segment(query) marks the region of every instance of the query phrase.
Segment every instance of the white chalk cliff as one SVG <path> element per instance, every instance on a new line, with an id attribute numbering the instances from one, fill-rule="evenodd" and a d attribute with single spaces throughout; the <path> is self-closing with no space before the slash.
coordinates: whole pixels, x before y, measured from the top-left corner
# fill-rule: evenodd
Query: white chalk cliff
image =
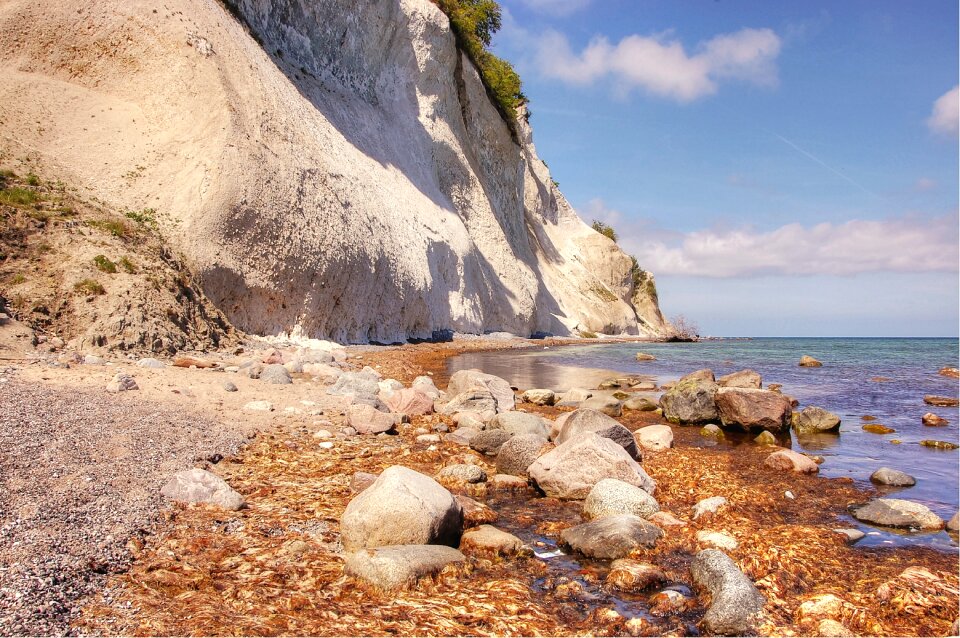
<path id="1" fill-rule="evenodd" d="M 157 209 L 165 239 L 181 252 L 210 298 L 238 328 L 261 335 L 295 331 L 344 342 L 388 341 L 429 337 L 437 330 L 570 334 L 577 331 L 664 336 L 669 328 L 644 290 L 635 291 L 630 259 L 616 245 L 584 224 L 554 185 L 546 165 L 537 157 L 529 127 L 522 117 L 515 137 L 491 102 L 471 61 L 458 51 L 447 17 L 429 0 L 232 0 L 229 8 L 215 0 L 59 0 L 5 0 L 0 7 L 0 153 L 32 159 L 39 171 L 79 186 L 82 194 L 122 209 Z M 634 305 L 644 306 L 645 321 L 639 321 Z"/>

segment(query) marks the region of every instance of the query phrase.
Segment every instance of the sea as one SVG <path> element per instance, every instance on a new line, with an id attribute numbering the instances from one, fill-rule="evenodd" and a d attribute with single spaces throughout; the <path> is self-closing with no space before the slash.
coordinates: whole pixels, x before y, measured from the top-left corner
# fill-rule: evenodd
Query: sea
<path id="1" fill-rule="evenodd" d="M 842 417 L 839 435 L 826 434 L 790 440 L 793 449 L 826 457 L 819 474 L 829 477 L 849 477 L 862 486 L 871 486 L 869 475 L 883 465 L 914 475 L 917 485 L 906 488 L 881 488 L 882 495 L 922 502 L 947 521 L 958 509 L 960 450 L 944 450 L 921 446 L 920 441 L 932 439 L 960 444 L 960 411 L 956 408 L 936 407 L 924 404 L 924 395 L 958 397 L 958 380 L 937 374 L 942 367 L 959 367 L 960 341 L 956 338 L 734 338 L 685 343 L 601 343 L 586 345 L 548 346 L 541 349 L 469 353 L 448 360 L 449 371 L 473 367 L 504 378 L 519 388 L 550 388 L 560 392 L 573 387 L 591 388 L 615 374 L 639 375 L 660 384 L 701 368 L 709 368 L 718 376 L 749 368 L 761 374 L 765 388 L 769 383 L 782 383 L 782 392 L 800 401 L 800 408 L 814 404 Z M 926 545 L 956 552 L 957 540 L 946 533 L 904 533 L 866 526 L 849 517 L 846 521 L 868 533 L 859 545 Z M 950 421 L 946 427 L 922 426 L 921 417 L 929 411 Z M 874 434 L 863 430 L 864 417 L 876 417 L 870 422 L 894 429 L 890 434 Z M 822 362 L 822 368 L 798 367 L 801 355 L 809 355 Z M 655 355 L 655 361 L 635 361 L 638 351 Z"/>

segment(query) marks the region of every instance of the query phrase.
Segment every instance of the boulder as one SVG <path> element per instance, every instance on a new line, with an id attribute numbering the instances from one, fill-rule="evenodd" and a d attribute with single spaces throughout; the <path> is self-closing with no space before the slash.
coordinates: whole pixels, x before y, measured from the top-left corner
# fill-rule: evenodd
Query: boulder
<path id="1" fill-rule="evenodd" d="M 579 407 L 595 410 L 612 417 L 618 417 L 622 415 L 622 406 L 621 401 L 611 396 L 594 396 L 581 402 Z"/>
<path id="2" fill-rule="evenodd" d="M 764 460 L 764 465 L 776 470 L 787 471 L 791 471 L 804 474 L 813 474 L 819 472 L 819 467 L 817 463 L 809 457 L 791 450 L 778 450 L 770 455 Z"/>
<path id="3" fill-rule="evenodd" d="M 762 388 L 762 379 L 760 374 L 750 369 L 746 369 L 721 376 L 717 380 L 719 387 L 744 388 L 758 389 Z"/>
<path id="4" fill-rule="evenodd" d="M 345 557 L 345 573 L 384 590 L 396 590 L 415 585 L 420 578 L 436 575 L 449 565 L 454 565 L 465 562 L 465 556 L 455 548 L 435 545 L 411 544 L 361 549 Z"/>
<path id="5" fill-rule="evenodd" d="M 691 566 L 691 575 L 696 585 L 707 590 L 711 597 L 711 604 L 701 620 L 701 629 L 707 634 L 734 636 L 754 634 L 755 623 L 766 601 L 753 584 L 727 555 L 716 549 L 704 549 L 697 554 Z"/>
<path id="6" fill-rule="evenodd" d="M 561 444 L 579 434 L 586 432 L 592 432 L 600 436 L 611 440 L 624 448 L 633 459 L 640 460 L 641 455 L 633 435 L 628 429 L 612 418 L 598 411 L 587 408 L 581 408 L 571 413 L 566 418 L 555 440 L 556 444 Z"/>
<path id="7" fill-rule="evenodd" d="M 699 432 L 700 436 L 705 438 L 720 439 L 724 439 L 725 435 L 722 429 L 715 424 L 707 424 Z"/>
<path id="8" fill-rule="evenodd" d="M 822 367 L 822 363 L 816 359 L 811 356 L 807 355 L 801 356 L 798 366 L 803 367 Z"/>
<path id="9" fill-rule="evenodd" d="M 139 390 L 139 387 L 133 377 L 124 373 L 117 373 L 107 385 L 106 387 L 106 391 L 112 393 L 117 393 L 127 391 Z"/>
<path id="10" fill-rule="evenodd" d="M 434 410 L 434 399 L 420 391 L 412 388 L 393 390 L 383 401 L 392 412 L 412 416 L 418 416 L 432 413 Z"/>
<path id="11" fill-rule="evenodd" d="M 497 413 L 497 402 L 491 391 L 484 389 L 472 389 L 456 395 L 439 411 L 443 414 L 451 415 L 463 412 L 469 412 L 481 414 L 489 412 L 492 413 Z"/>
<path id="12" fill-rule="evenodd" d="M 635 356 L 636 361 L 655 361 L 656 357 L 653 355 L 648 353 L 638 352 Z"/>
<path id="13" fill-rule="evenodd" d="M 659 402 L 665 418 L 672 423 L 701 423 L 718 420 L 719 415 L 715 401 L 715 396 L 718 390 L 716 383 L 709 379 L 685 377 L 662 395 Z"/>
<path id="14" fill-rule="evenodd" d="M 718 549 L 731 551 L 738 547 L 738 542 L 732 537 L 724 533 L 706 530 L 702 530 L 697 533 L 696 538 L 699 544 Z"/>
<path id="15" fill-rule="evenodd" d="M 478 554 L 492 556 L 512 556 L 533 553 L 518 537 L 489 525 L 485 524 L 463 533 L 460 546 L 461 551 L 473 554 Z"/>
<path id="16" fill-rule="evenodd" d="M 655 411 L 659 406 L 653 401 L 645 397 L 633 397 L 623 402 L 622 407 L 623 410 L 638 411 Z"/>
<path id="17" fill-rule="evenodd" d="M 347 506 L 340 520 L 341 539 L 345 551 L 350 552 L 365 548 L 402 544 L 435 544 L 458 545 L 463 525 L 463 510 L 451 493 L 431 478 L 403 466 L 392 466 L 382 472 L 375 482 L 355 497 Z"/>
<path id="18" fill-rule="evenodd" d="M 619 445 L 592 432 L 583 432 L 572 437 L 553 450 L 538 458 L 528 469 L 528 474 L 548 496 L 563 499 L 584 499 L 597 482 L 605 478 L 615 478 L 639 487 L 652 494 L 655 489 L 655 483 L 635 460 Z"/>
<path id="19" fill-rule="evenodd" d="M 937 427 L 942 427 L 948 425 L 949 421 L 933 413 L 927 412 L 922 417 L 922 423 L 924 426 Z"/>
<path id="20" fill-rule="evenodd" d="M 620 591 L 637 592 L 663 583 L 668 580 L 666 574 L 659 568 L 651 564 L 626 558 L 614 560 L 611 564 L 610 571 L 604 583 L 609 587 Z"/>
<path id="21" fill-rule="evenodd" d="M 496 412 L 512 411 L 515 407 L 515 398 L 513 390 L 508 382 L 501 378 L 472 369 L 456 371 L 450 378 L 447 388 L 447 395 L 456 396 L 472 390 L 480 389 L 488 391 L 494 399 L 494 408 Z"/>
<path id="22" fill-rule="evenodd" d="M 553 406 L 556 400 L 556 395 L 552 390 L 546 389 L 529 389 L 522 394 L 522 401 L 541 406 Z"/>
<path id="23" fill-rule="evenodd" d="M 563 428 L 567 420 L 573 412 L 566 412 L 557 416 L 557 417 L 552 423 L 550 427 L 549 440 L 556 441 L 556 440 Z"/>
<path id="24" fill-rule="evenodd" d="M 839 430 L 841 420 L 839 416 L 822 408 L 814 406 L 807 406 L 798 413 L 793 415 L 793 429 L 798 435 L 811 434 L 817 434 L 823 432 L 833 432 Z"/>
<path id="25" fill-rule="evenodd" d="M 590 398 L 594 395 L 591 391 L 581 388 L 571 388 L 560 396 L 556 405 L 563 407 L 573 407 L 578 406 L 581 402 Z"/>
<path id="26" fill-rule="evenodd" d="M 429 376 L 417 376 L 411 384 L 410 388 L 424 394 L 435 400 L 440 397 L 440 392 L 432 380 Z"/>
<path id="27" fill-rule="evenodd" d="M 485 427 L 489 430 L 503 430 L 512 435 L 527 434 L 535 434 L 546 440 L 549 434 L 549 425 L 547 420 L 535 414 L 517 411 L 509 411 L 497 414 Z"/>
<path id="28" fill-rule="evenodd" d="M 503 444 L 513 436 L 506 431 L 501 429 L 487 430 L 479 432 L 470 438 L 469 446 L 475 450 L 489 456 L 494 456 L 498 454 Z"/>
<path id="29" fill-rule="evenodd" d="M 720 388 L 716 394 L 716 406 L 723 426 L 734 426 L 746 429 L 762 429 L 777 433 L 788 427 L 791 421 L 792 411 L 791 402 L 781 394 L 767 390 L 740 388 Z"/>
<path id="30" fill-rule="evenodd" d="M 464 495 L 458 494 L 454 496 L 462 508 L 464 517 L 464 527 L 472 527 L 483 524 L 494 523 L 498 518 L 498 514 L 488 506 Z"/>
<path id="31" fill-rule="evenodd" d="M 853 516 L 860 521 L 888 527 L 909 528 L 925 530 L 941 530 L 944 526 L 943 520 L 924 505 L 910 501 L 898 499 L 888 499 L 880 498 L 853 510 Z"/>
<path id="32" fill-rule="evenodd" d="M 438 479 L 448 479 L 457 482 L 461 482 L 474 484 L 486 481 L 487 477 L 485 472 L 481 467 L 471 464 L 453 464 L 445 467 L 441 469 L 437 476 Z"/>
<path id="33" fill-rule="evenodd" d="M 527 477 L 527 471 L 540 455 L 541 451 L 547 443 L 545 439 L 537 434 L 518 434 L 502 444 L 497 455 L 496 468 L 499 474 Z"/>
<path id="34" fill-rule="evenodd" d="M 659 424 L 639 428 L 633 435 L 641 448 L 645 450 L 658 451 L 672 447 L 674 442 L 673 431 L 669 425 Z"/>
<path id="35" fill-rule="evenodd" d="M 215 505 L 228 510 L 238 510 L 245 506 L 245 502 L 242 496 L 228 485 L 223 479 L 208 471 L 196 468 L 179 472 L 167 483 L 161 488 L 161 494 L 171 500 L 189 503 L 205 503 Z"/>
<path id="36" fill-rule="evenodd" d="M 725 506 L 728 502 L 726 498 L 721 496 L 715 496 L 703 499 L 697 502 L 693 509 L 693 519 L 695 520 L 706 514 L 713 514 L 717 512 L 719 508 Z"/>
<path id="37" fill-rule="evenodd" d="M 871 482 L 883 485 L 902 487 L 912 486 L 916 484 L 915 478 L 901 471 L 886 467 L 881 467 L 871 474 L 870 478 Z"/>
<path id="38" fill-rule="evenodd" d="M 454 431 L 443 436 L 443 440 L 452 443 L 460 445 L 470 445 L 474 437 L 482 431 L 473 428 L 465 427 L 460 427 Z"/>
<path id="39" fill-rule="evenodd" d="M 338 396 L 353 396 L 376 397 L 380 390 L 379 385 L 380 377 L 375 372 L 368 368 L 364 368 L 364 370 L 357 372 L 343 372 L 331 387 L 327 389 L 327 394 Z"/>
<path id="40" fill-rule="evenodd" d="M 957 518 L 960 517 L 960 512 L 956 512 L 950 519 L 946 524 L 946 528 L 950 531 L 957 532 L 960 527 L 960 520 Z"/>
<path id="41" fill-rule="evenodd" d="M 292 379 L 289 371 L 282 364 L 271 364 L 264 367 L 259 376 L 260 381 L 267 383 L 281 385 L 292 384 Z"/>
<path id="42" fill-rule="evenodd" d="M 378 410 L 372 406 L 365 404 L 353 404 L 347 407 L 347 420 L 350 426 L 354 428 L 359 434 L 376 434 L 392 430 L 397 424 L 397 416 L 387 412 L 383 412 Z"/>
<path id="43" fill-rule="evenodd" d="M 601 518 L 566 529 L 561 534 L 561 543 L 588 557 L 596 559 L 615 559 L 627 557 L 633 550 L 653 548 L 663 533 L 659 527 L 637 516 L 629 514 L 621 514 Z"/>
<path id="44" fill-rule="evenodd" d="M 608 479 L 599 480 L 592 488 L 584 501 L 583 510 L 583 516 L 588 520 L 623 514 L 631 514 L 647 519 L 660 510 L 659 505 L 654 497 L 642 489 L 634 485 L 615 479 Z"/>
<path id="45" fill-rule="evenodd" d="M 923 400 L 925 404 L 941 407 L 957 407 L 960 403 L 960 399 L 949 397 L 930 395 L 926 395 Z"/>
<path id="46" fill-rule="evenodd" d="M 137 366 L 146 368 L 159 369 L 166 367 L 166 364 L 154 358 L 143 358 L 138 360 L 136 364 Z"/>

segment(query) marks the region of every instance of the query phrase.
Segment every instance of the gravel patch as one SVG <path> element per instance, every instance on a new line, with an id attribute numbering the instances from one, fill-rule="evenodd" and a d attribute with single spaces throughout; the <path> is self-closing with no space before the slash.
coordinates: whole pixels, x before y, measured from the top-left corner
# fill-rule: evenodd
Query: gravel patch
<path id="1" fill-rule="evenodd" d="M 235 454 L 244 438 L 238 427 L 229 427 L 201 415 L 142 400 L 135 392 L 116 394 L 18 381 L 14 376 L 0 386 L 0 544 L 0 635 L 42 635 L 70 633 L 69 624 L 81 608 L 81 599 L 103 587 L 108 574 L 125 569 L 131 558 L 127 542 L 150 534 L 164 505 L 159 489 L 171 475 L 211 456 Z"/>

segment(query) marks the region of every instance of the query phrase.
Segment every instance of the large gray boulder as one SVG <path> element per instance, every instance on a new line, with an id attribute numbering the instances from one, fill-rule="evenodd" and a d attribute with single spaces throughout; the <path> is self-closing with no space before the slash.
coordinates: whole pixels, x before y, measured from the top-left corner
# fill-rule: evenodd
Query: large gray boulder
<path id="1" fill-rule="evenodd" d="M 578 406 L 584 401 L 592 397 L 593 393 L 589 390 L 581 388 L 571 388 L 560 396 L 555 404 L 560 407 Z"/>
<path id="2" fill-rule="evenodd" d="M 880 498 L 853 510 L 853 516 L 858 520 L 882 526 L 923 530 L 941 530 L 944 526 L 944 521 L 927 507 L 919 503 L 898 499 L 886 499 Z"/>
<path id="3" fill-rule="evenodd" d="M 528 474 L 548 496 L 563 499 L 584 499 L 597 482 L 606 478 L 614 478 L 639 487 L 652 494 L 655 489 L 655 483 L 635 460 L 619 445 L 592 432 L 584 432 L 574 436 L 538 459 L 528 468 Z"/>
<path id="4" fill-rule="evenodd" d="M 379 385 L 380 377 L 374 371 L 366 369 L 359 372 L 345 372 L 340 375 L 332 386 L 326 390 L 329 395 L 343 396 L 357 395 L 376 396 L 379 392 Z"/>
<path id="5" fill-rule="evenodd" d="M 528 469 L 536 460 L 540 456 L 540 452 L 547 443 L 546 439 L 537 434 L 518 434 L 502 444 L 497 455 L 496 463 L 497 473 L 518 476 L 526 476 Z"/>
<path id="6" fill-rule="evenodd" d="M 271 364 L 264 367 L 259 376 L 260 381 L 266 383 L 282 385 L 288 384 L 292 384 L 292 379 L 289 371 L 284 365 L 278 364 Z"/>
<path id="7" fill-rule="evenodd" d="M 487 413 L 495 413 L 497 410 L 497 401 L 491 392 L 486 389 L 481 388 L 477 389 L 471 389 L 453 396 L 451 400 L 446 403 L 440 411 L 443 415 L 452 415 L 463 412 L 480 414 Z"/>
<path id="8" fill-rule="evenodd" d="M 243 497 L 229 486 L 223 479 L 205 470 L 196 468 L 176 473 L 161 489 L 161 494 L 171 500 L 189 503 L 206 503 L 214 505 L 230 510 L 237 510 L 246 505 Z"/>
<path id="9" fill-rule="evenodd" d="M 660 510 L 659 505 L 655 498 L 641 488 L 635 486 L 617 479 L 603 479 L 596 483 L 585 499 L 583 507 L 583 516 L 588 519 L 597 519 L 609 516 L 624 514 L 631 514 L 646 519 Z"/>
<path id="10" fill-rule="evenodd" d="M 712 601 L 701 622 L 701 630 L 708 635 L 718 635 L 735 636 L 752 634 L 757 619 L 766 601 L 748 577 L 744 575 L 732 560 L 719 549 L 707 549 L 699 552 L 696 556 L 691 567 L 691 575 L 695 584 L 709 591 Z"/>
<path id="11" fill-rule="evenodd" d="M 462 509 L 451 493 L 431 478 L 403 466 L 392 466 L 382 472 L 375 482 L 359 494 L 349 503 L 340 520 L 341 539 L 345 551 L 352 552 L 360 549 L 393 545 L 443 544 L 457 546 L 462 532 L 463 518 Z"/>
<path id="12" fill-rule="evenodd" d="M 765 390 L 742 388 L 720 388 L 715 395 L 716 406 L 723 426 L 734 426 L 747 430 L 760 428 L 777 434 L 790 426 L 792 411 L 790 400 L 780 393 Z"/>
<path id="13" fill-rule="evenodd" d="M 589 558 L 602 559 L 617 559 L 627 557 L 633 550 L 654 548 L 657 541 L 663 534 L 662 530 L 652 523 L 632 514 L 621 514 L 602 518 L 566 529 L 561 534 L 561 542 Z"/>
<path id="14" fill-rule="evenodd" d="M 394 590 L 412 586 L 421 578 L 436 575 L 449 565 L 463 563 L 466 559 L 460 551 L 451 547 L 432 545 L 418 545 L 410 544 L 361 549 L 345 557 L 345 572 L 349 575 L 365 581 L 374 586 L 384 590 Z"/>
<path id="15" fill-rule="evenodd" d="M 489 391 L 495 400 L 495 410 L 500 413 L 515 409 L 515 397 L 514 392 L 509 383 L 503 379 L 494 375 L 487 374 L 475 369 L 457 371 L 451 377 L 448 383 L 447 390 L 448 396 L 455 396 L 471 390 L 480 389 Z"/>
<path id="16" fill-rule="evenodd" d="M 798 435 L 811 434 L 816 434 L 824 432 L 834 432 L 839 430 L 841 420 L 839 416 L 822 408 L 814 406 L 807 406 L 798 413 L 793 415 L 793 429 Z"/>
<path id="17" fill-rule="evenodd" d="M 762 388 L 762 379 L 760 374 L 750 369 L 738 371 L 719 377 L 716 381 L 720 387 L 749 388 L 758 389 Z"/>
<path id="18" fill-rule="evenodd" d="M 633 435 L 628 429 L 606 414 L 589 408 L 581 408 L 572 412 L 565 419 L 555 440 L 556 444 L 561 444 L 575 436 L 584 432 L 592 432 L 600 436 L 611 440 L 624 448 L 631 457 L 636 460 L 641 460 L 641 455 Z"/>
<path id="19" fill-rule="evenodd" d="M 541 436 L 545 441 L 549 434 L 549 422 L 538 415 L 519 411 L 511 411 L 498 413 L 486 426 L 488 430 L 501 429 L 512 435 L 533 434 Z"/>
<path id="20" fill-rule="evenodd" d="M 622 402 L 614 397 L 600 395 L 602 396 L 594 396 L 581 402 L 579 407 L 590 409 L 601 412 L 606 415 L 613 417 L 619 417 L 622 413 Z"/>
<path id="21" fill-rule="evenodd" d="M 660 397 L 660 406 L 666 419 L 673 423 L 705 423 L 718 420 L 719 416 L 715 402 L 718 386 L 714 381 L 706 378 L 685 378 L 678 382 Z"/>

